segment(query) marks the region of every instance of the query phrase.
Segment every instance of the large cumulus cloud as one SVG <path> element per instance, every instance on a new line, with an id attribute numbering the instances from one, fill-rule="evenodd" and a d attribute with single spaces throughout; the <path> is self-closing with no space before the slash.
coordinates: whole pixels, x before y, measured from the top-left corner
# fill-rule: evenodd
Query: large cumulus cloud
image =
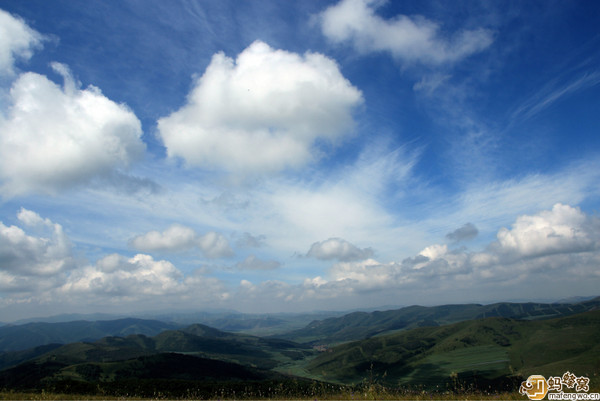
<path id="1" fill-rule="evenodd" d="M 40 216 L 35 212 L 22 208 L 17 216 L 19 222 L 27 229 L 14 225 L 7 226 L 0 221 L 0 290 L 12 292 L 26 292 L 38 290 L 42 287 L 54 285 L 56 280 L 75 267 L 76 263 L 72 253 L 72 245 L 61 225 Z"/>
<path id="2" fill-rule="evenodd" d="M 106 177 L 141 157 L 146 149 L 141 139 L 141 124 L 133 112 L 124 105 L 115 103 L 103 95 L 94 85 L 81 90 L 65 65 L 54 63 L 52 68 L 64 78 L 64 87 L 60 87 L 45 76 L 34 73 L 22 73 L 13 84 L 10 93 L 10 106 L 5 115 L 0 115 L 0 177 L 2 184 L 0 188 L 3 194 L 11 196 L 34 192 L 53 194 L 62 189 L 87 182 L 97 177 Z"/>
<path id="3" fill-rule="evenodd" d="M 333 141 L 349 133 L 353 126 L 352 110 L 363 101 L 361 92 L 350 84 L 342 75 L 336 63 L 325 56 L 315 53 L 300 55 L 282 50 L 273 49 L 261 41 L 255 41 L 234 60 L 221 53 L 214 55 L 210 64 L 189 95 L 187 103 L 181 109 L 158 121 L 158 129 L 169 156 L 182 158 L 190 165 L 221 169 L 238 173 L 272 172 L 301 166 L 314 157 L 315 145 L 320 140 Z"/>

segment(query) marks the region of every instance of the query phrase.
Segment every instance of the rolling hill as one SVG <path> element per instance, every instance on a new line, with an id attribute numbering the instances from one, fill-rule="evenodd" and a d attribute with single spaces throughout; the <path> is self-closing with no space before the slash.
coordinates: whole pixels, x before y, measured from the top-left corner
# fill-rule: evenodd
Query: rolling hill
<path id="1" fill-rule="evenodd" d="M 306 369 L 315 377 L 346 384 L 356 384 L 368 379 L 378 381 L 386 385 L 406 385 L 431 387 L 440 386 L 456 386 L 457 382 L 476 384 L 483 386 L 512 386 L 530 374 L 561 375 L 567 370 L 590 376 L 600 373 L 600 346 L 598 342 L 600 330 L 600 311 L 592 311 L 571 316 L 553 319 L 525 321 L 497 317 L 466 321 L 443 326 L 423 327 L 397 333 L 339 345 L 320 355 L 307 363 Z"/>
<path id="2" fill-rule="evenodd" d="M 13 365 L 0 371 L 0 389 L 62 392 L 96 393 L 99 387 L 108 392 L 118 389 L 118 394 L 137 394 L 141 396 L 153 396 L 153 391 L 165 391 L 174 396 L 185 396 L 188 388 L 203 389 L 209 393 L 216 388 L 236 388 L 252 382 L 252 388 L 263 388 L 265 393 L 283 382 L 294 381 L 293 385 L 308 386 L 312 381 L 307 379 L 291 378 L 271 369 L 283 364 L 292 363 L 316 354 L 311 348 L 284 340 L 263 338 L 224 332 L 207 326 L 196 324 L 180 330 L 168 330 L 151 337 L 138 334 L 121 337 L 106 337 L 93 342 L 77 342 L 60 346 L 45 346 L 25 351 L 5 353 L 14 356 L 6 360 Z M 19 354 L 22 360 L 15 366 Z"/>
<path id="3" fill-rule="evenodd" d="M 0 361 L 4 361 L 3 369 L 28 361 L 39 365 L 52 362 L 65 366 L 87 363 L 98 363 L 115 362 L 165 353 L 177 353 L 218 360 L 254 367 L 269 369 L 285 363 L 292 363 L 315 353 L 310 347 L 279 339 L 267 339 L 248 335 L 228 333 L 204 325 L 196 324 L 180 330 L 166 330 L 153 337 L 137 334 L 124 337 L 106 337 L 93 342 L 76 342 L 64 345 L 54 345 L 42 346 L 25 351 L 11 352 L 0 354 Z"/>

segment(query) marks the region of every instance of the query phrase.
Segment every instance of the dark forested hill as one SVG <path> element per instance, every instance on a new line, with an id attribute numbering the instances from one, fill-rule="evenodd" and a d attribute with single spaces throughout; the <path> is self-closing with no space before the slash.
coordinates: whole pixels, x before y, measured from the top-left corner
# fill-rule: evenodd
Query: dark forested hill
<path id="1" fill-rule="evenodd" d="M 170 389 L 169 394 L 185 395 L 185 386 L 199 388 L 200 384 L 213 388 L 219 383 L 258 381 L 274 381 L 278 383 L 292 379 L 273 370 L 280 365 L 297 361 L 315 355 L 315 351 L 308 347 L 284 340 L 270 339 L 224 332 L 202 325 L 195 325 L 179 330 L 168 330 L 151 337 L 138 334 L 121 337 L 106 337 L 93 342 L 76 342 L 60 346 L 56 345 L 39 347 L 31 350 L 4 353 L 5 367 L 0 372 L 0 388 L 15 390 L 37 390 L 63 391 L 67 388 L 84 393 L 93 393 L 99 388 L 120 388 L 124 392 L 133 391 L 137 394 L 152 394 L 151 389 L 155 388 Z M 300 379 L 304 386 L 311 381 Z"/>

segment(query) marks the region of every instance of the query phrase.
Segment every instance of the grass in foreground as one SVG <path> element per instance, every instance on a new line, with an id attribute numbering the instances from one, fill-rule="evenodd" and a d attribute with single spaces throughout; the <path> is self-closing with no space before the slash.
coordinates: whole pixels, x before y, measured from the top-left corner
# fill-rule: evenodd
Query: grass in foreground
<path id="1" fill-rule="evenodd" d="M 269 388 L 266 393 L 256 392 L 250 389 L 246 391 L 237 391 L 232 388 L 224 387 L 210 394 L 196 392 L 192 389 L 185 395 L 176 396 L 159 392 L 152 394 L 122 394 L 118 395 L 104 394 L 83 394 L 51 392 L 44 391 L 34 392 L 0 391 L 0 400 L 169 400 L 259 400 L 347 400 L 351 401 L 374 400 L 527 400 L 516 391 L 510 392 L 481 391 L 477 390 L 457 391 L 430 391 L 405 388 L 391 389 L 376 385 L 351 388 L 342 388 L 335 386 L 316 387 L 311 390 L 306 390 L 301 393 L 295 393 L 283 387 Z"/>
<path id="2" fill-rule="evenodd" d="M 527 398 L 517 393 L 504 393 L 490 394 L 474 392 L 461 394 L 456 393 L 446 393 L 408 392 L 404 393 L 367 394 L 349 393 L 332 394 L 321 397 L 280 397 L 265 398 L 264 400 L 346 400 L 350 401 L 371 400 L 520 400 L 527 401 Z M 173 399 L 190 400 L 200 399 L 205 400 L 257 400 L 257 398 L 245 398 L 243 394 L 236 397 L 192 398 L 175 398 L 165 397 L 159 393 L 153 397 L 123 396 L 112 396 L 90 395 L 42 393 L 0 392 L 0 400 L 39 400 L 43 401 L 48 400 L 169 400 Z"/>

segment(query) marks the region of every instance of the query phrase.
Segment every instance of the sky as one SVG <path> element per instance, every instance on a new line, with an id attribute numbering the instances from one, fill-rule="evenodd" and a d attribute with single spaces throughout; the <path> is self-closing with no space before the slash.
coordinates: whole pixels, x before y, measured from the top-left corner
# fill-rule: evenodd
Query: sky
<path id="1" fill-rule="evenodd" d="M 600 30 L 600 3 L 593 1 L 395 1 L 365 0 L 303 1 L 153 0 L 91 1 L 1 0 L 0 5 L 0 322 L 65 313 L 225 310 L 260 313 L 342 310 L 394 305 L 543 300 L 599 295 L 600 284 Z"/>

